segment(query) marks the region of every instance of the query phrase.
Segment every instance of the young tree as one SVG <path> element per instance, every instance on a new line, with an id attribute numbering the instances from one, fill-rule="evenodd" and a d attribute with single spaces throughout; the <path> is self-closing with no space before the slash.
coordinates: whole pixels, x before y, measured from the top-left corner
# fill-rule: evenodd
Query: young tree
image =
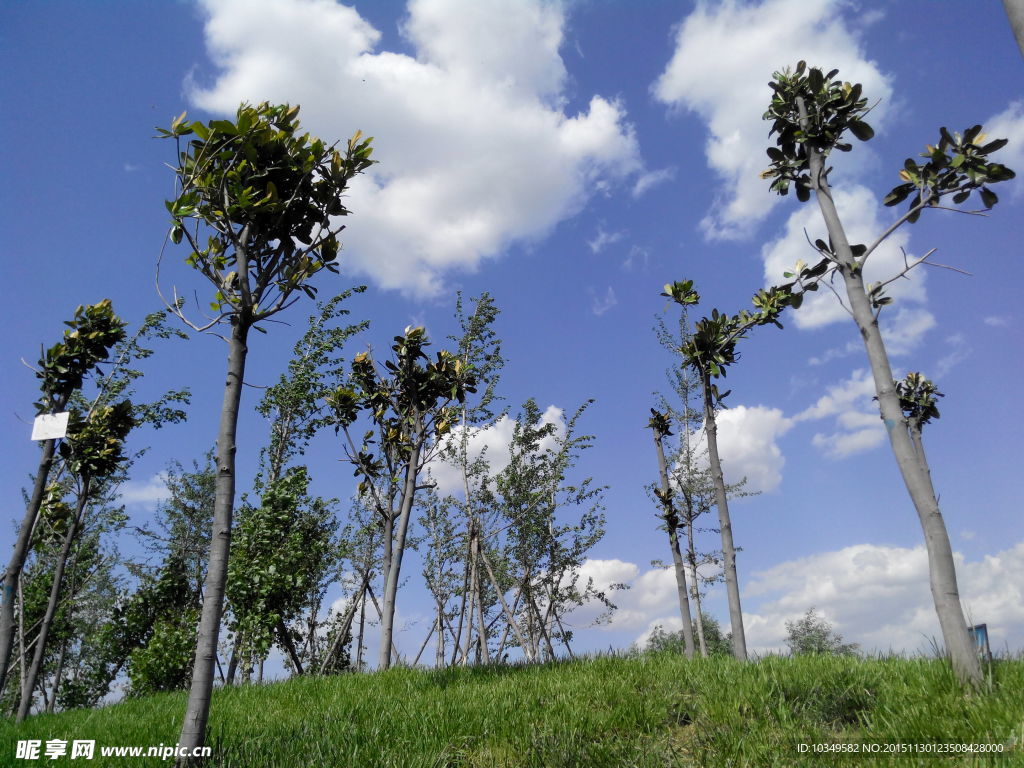
<path id="1" fill-rule="evenodd" d="M 695 371 L 701 384 L 705 433 L 710 467 L 715 489 L 715 501 L 718 513 L 734 655 L 741 661 L 746 660 L 747 654 L 736 566 L 736 551 L 733 539 L 727 492 L 718 449 L 716 409 L 730 392 L 721 393 L 711 379 L 725 376 L 727 367 L 737 360 L 736 345 L 754 327 L 771 324 L 782 327 L 777 319 L 788 306 L 799 306 L 803 295 L 792 293 L 792 283 L 783 286 L 758 291 L 752 300 L 755 311 L 743 310 L 735 316 L 720 313 L 717 309 L 697 323 L 693 332 L 679 350 L 687 365 Z M 666 285 L 663 293 L 684 308 L 699 303 L 700 297 L 690 280 Z"/>
<path id="2" fill-rule="evenodd" d="M 332 220 L 349 213 L 341 198 L 352 178 L 370 166 L 371 143 L 356 132 L 343 154 L 320 140 L 299 132 L 298 106 L 264 104 L 239 106 L 235 120 L 186 123 L 184 113 L 159 135 L 178 141 L 177 198 L 166 203 L 172 219 L 170 238 L 175 244 L 186 240 L 191 252 L 186 261 L 213 285 L 215 319 L 196 330 L 206 330 L 224 319 L 230 323 L 227 375 L 217 440 L 217 499 L 207 578 L 191 687 L 180 742 L 188 751 L 204 744 L 226 580 L 235 490 L 235 441 L 250 329 L 295 303 L 303 293 L 313 298 L 316 291 L 310 280 L 324 270 L 336 272 L 340 229 Z M 170 306 L 184 319 L 176 298 Z"/>
<path id="3" fill-rule="evenodd" d="M 448 351 L 441 350 L 431 362 L 423 350 L 430 344 L 422 327 L 408 327 L 403 335 L 394 337 L 393 360 L 385 361 L 383 373 L 378 370 L 368 351 L 357 355 L 352 362 L 352 387 L 339 387 L 327 400 L 334 411 L 337 429 L 345 433 L 347 458 L 355 467 L 355 474 L 362 477 L 358 491 L 371 499 L 383 526 L 384 555 L 382 569 L 385 579 L 381 626 L 380 670 L 390 668 L 393 649 L 394 619 L 398 586 L 416 492 L 421 489 L 419 477 L 440 446 L 438 439 L 449 431 L 458 415 L 452 403 L 464 401 L 466 394 L 476 391 L 473 371 Z M 361 448 L 357 448 L 349 430 L 363 409 L 369 411 L 373 427 L 364 434 Z"/>
<path id="4" fill-rule="evenodd" d="M 37 414 L 54 414 L 63 412 L 73 394 L 81 388 L 86 377 L 108 356 L 110 349 L 124 338 L 125 323 L 114 313 L 109 298 L 95 304 L 77 308 L 62 341 L 47 350 L 40 361 L 36 375 L 41 381 L 42 396 L 36 404 Z M 43 440 L 40 460 L 28 504 L 10 560 L 5 571 L 0 606 L 0 692 L 4 690 L 15 634 L 15 598 L 19 579 L 27 557 L 32 533 L 50 478 L 58 441 L 54 439 Z"/>
<path id="5" fill-rule="evenodd" d="M 767 150 L 772 165 L 762 176 L 772 179 L 771 189 L 784 196 L 792 184 L 800 201 L 808 201 L 813 192 L 827 230 L 829 243 L 819 239 L 814 243 L 823 260 L 812 270 L 799 263 L 791 276 L 802 286 L 814 286 L 838 272 L 845 288 L 845 307 L 859 330 L 871 368 L 879 409 L 892 449 L 924 533 L 928 554 L 931 589 L 946 648 L 959 679 L 975 687 L 983 682 L 980 663 L 969 638 L 959 596 L 951 544 L 928 474 L 916 451 L 908 422 L 904 414 L 878 320 L 882 308 L 893 301 L 883 293 L 886 286 L 927 261 L 934 249 L 885 281 L 867 285 L 863 273 L 868 258 L 901 225 L 915 222 L 926 209 L 938 207 L 948 197 L 956 207 L 977 191 L 985 208 L 990 208 L 999 200 L 989 185 L 1012 178 L 1014 173 L 1001 164 L 990 162 L 988 156 L 1008 143 L 1003 138 L 986 143 L 980 124 L 953 135 L 942 127 L 937 145 L 927 145 L 923 165 L 908 157 L 899 175 L 904 182 L 892 190 L 882 202 L 892 207 L 910 199 L 906 212 L 868 245 L 850 243 L 833 199 L 826 160 L 833 150 L 848 151 L 852 146 L 842 140 L 847 132 L 865 142 L 874 132 L 863 119 L 869 108 L 860 86 L 835 80 L 838 69 L 825 74 L 801 61 L 794 70 L 776 72 L 772 83 L 773 97 L 764 119 L 771 121 L 777 145 Z"/>
<path id="6" fill-rule="evenodd" d="M 568 612 L 594 599 L 610 610 L 614 609 L 605 592 L 597 590 L 590 579 L 581 585 L 580 571 L 592 547 L 604 536 L 603 490 L 589 477 L 577 482 L 570 476 L 584 450 L 592 446 L 593 436 L 576 434 L 578 421 L 592 401 L 585 402 L 563 426 L 545 419 L 534 400 L 528 399 L 516 419 L 509 451 L 509 463 L 495 479 L 495 496 L 502 518 L 502 550 L 511 582 L 508 586 L 498 579 L 486 549 L 482 553 L 482 560 L 496 590 L 502 594 L 512 585 L 516 593 L 513 602 L 523 606 L 517 620 L 503 598 L 503 610 L 528 661 L 542 657 L 555 658 L 555 643 L 560 640 L 570 655 L 572 634 L 562 619 Z"/>
<path id="7" fill-rule="evenodd" d="M 53 575 L 50 596 L 36 642 L 35 652 L 23 686 L 17 721 L 21 722 L 28 714 L 34 694 L 35 684 L 42 667 L 49 632 L 60 601 L 65 571 L 72 547 L 82 526 L 87 504 L 92 501 L 93 483 L 112 474 L 125 457 L 122 443 L 134 425 L 131 402 L 125 401 L 115 406 L 100 406 L 87 416 L 73 411 L 69 420 L 68 437 L 60 446 L 61 455 L 75 479 L 77 502 L 70 519 Z"/>
<path id="8" fill-rule="evenodd" d="M 663 442 L 665 438 L 672 435 L 669 416 L 652 408 L 648 426 L 653 433 L 658 463 L 660 485 L 654 492 L 662 508 L 661 516 L 667 530 L 677 586 L 677 593 L 682 623 L 685 654 L 688 658 L 693 658 L 695 651 L 693 628 L 686 582 L 686 574 L 678 536 L 680 518 L 674 502 L 674 494 L 670 486 L 669 473 Z"/>
<path id="9" fill-rule="evenodd" d="M 786 621 L 787 636 L 786 643 L 792 655 L 827 655 L 850 656 L 855 655 L 859 647 L 857 643 L 844 643 L 841 635 L 833 630 L 832 625 L 817 613 L 813 606 L 805 614 L 802 618 L 794 622 Z"/>

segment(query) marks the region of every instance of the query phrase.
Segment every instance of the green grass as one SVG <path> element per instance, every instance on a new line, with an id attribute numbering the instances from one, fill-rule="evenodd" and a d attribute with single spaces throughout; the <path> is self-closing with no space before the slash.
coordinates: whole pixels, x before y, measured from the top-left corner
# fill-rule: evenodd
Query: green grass
<path id="1" fill-rule="evenodd" d="M 727 766 L 1024 766 L 1024 660 L 995 662 L 986 692 L 964 697 L 945 663 L 932 659 L 769 658 L 743 665 L 724 658 L 688 662 L 671 654 L 632 657 L 604 657 L 539 666 L 511 666 L 437 671 L 398 669 L 384 673 L 289 681 L 274 685 L 236 687 L 214 693 L 211 721 L 212 765 L 237 768 L 281 768 L 383 766 L 464 767 Z M 170 765 L 157 759 L 99 758 L 100 745 L 146 746 L 175 743 L 185 704 L 184 693 L 124 702 L 104 709 L 34 717 L 21 726 L 0 722 L 0 765 Z M 800 754 L 799 744 L 1005 744 L 1001 756 L 905 755 L 895 760 L 863 754 Z M 17 739 L 96 739 L 96 759 L 15 761 Z"/>

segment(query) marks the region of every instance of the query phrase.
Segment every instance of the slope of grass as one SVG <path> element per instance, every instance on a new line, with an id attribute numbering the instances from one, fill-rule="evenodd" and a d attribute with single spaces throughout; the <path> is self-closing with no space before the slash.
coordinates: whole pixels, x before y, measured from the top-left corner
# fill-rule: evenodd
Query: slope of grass
<path id="1" fill-rule="evenodd" d="M 767 658 L 744 666 L 724 657 L 688 662 L 672 654 L 632 657 L 604 657 L 540 666 L 509 666 L 436 671 L 397 669 L 385 673 L 296 680 L 265 686 L 243 686 L 215 692 L 209 737 L 215 753 L 210 765 L 238 768 L 291 768 L 346 766 L 472 767 L 721 766 L 1024 765 L 1024 661 L 997 662 L 991 671 L 989 691 L 964 698 L 943 662 L 924 659 Z M 128 701 L 103 709 L 34 717 L 20 726 L 0 722 L 0 765 L 161 765 L 160 759 L 100 758 L 99 746 L 175 744 L 185 704 L 183 693 Z M 879 745 L 995 744 L 1005 745 L 1002 755 L 907 753 L 893 760 L 878 754 L 800 753 L 800 744 Z M 97 751 L 94 760 L 14 760 L 18 739 L 96 739 Z"/>

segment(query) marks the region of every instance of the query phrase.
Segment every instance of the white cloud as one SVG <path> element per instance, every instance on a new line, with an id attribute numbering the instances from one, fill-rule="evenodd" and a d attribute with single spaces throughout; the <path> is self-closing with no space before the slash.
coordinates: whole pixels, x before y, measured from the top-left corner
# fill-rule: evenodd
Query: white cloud
<path id="1" fill-rule="evenodd" d="M 401 31 L 413 51 L 411 55 L 379 49 L 380 33 L 353 9 L 327 0 L 204 0 L 207 48 L 220 71 L 212 86 L 193 90 L 192 99 L 198 106 L 220 113 L 233 111 L 241 100 L 300 103 L 305 127 L 324 138 L 345 138 L 358 128 L 375 137 L 377 166 L 352 184 L 349 201 L 353 214 L 345 233 L 345 268 L 374 279 L 380 286 L 427 295 L 440 291 L 440 275 L 453 269 L 472 270 L 516 242 L 533 242 L 582 208 L 592 193 L 642 170 L 636 139 L 620 104 L 595 95 L 581 114 L 564 113 L 567 74 L 559 53 L 565 22 L 563 5 L 535 0 L 411 0 Z"/>
<path id="2" fill-rule="evenodd" d="M 880 326 L 887 350 L 890 356 L 897 356 L 906 354 L 918 347 L 925 334 L 936 325 L 936 319 L 928 310 L 918 307 L 904 307 L 898 307 L 894 313 L 891 309 L 882 312 L 880 316 Z"/>
<path id="3" fill-rule="evenodd" d="M 744 406 L 740 405 L 720 411 L 716 417 L 718 445 L 726 483 L 731 484 L 747 479 L 745 490 L 753 492 L 768 492 L 776 490 L 781 482 L 785 459 L 776 441 L 792 427 L 793 421 L 783 415 L 782 410 L 760 406 Z M 695 438 L 694 448 L 706 463 L 706 436 L 702 430 Z"/>
<path id="4" fill-rule="evenodd" d="M 982 125 L 990 140 L 1005 138 L 1010 141 L 1007 145 L 992 156 L 993 160 L 1019 172 L 1024 166 L 1024 100 L 1019 100 L 1011 103 L 1007 109 L 990 118 Z M 1015 197 L 1021 194 L 1021 187 L 1019 178 L 997 185 L 995 191 L 1000 195 L 1002 189 L 1009 188 Z"/>
<path id="5" fill-rule="evenodd" d="M 604 229 L 603 225 L 599 225 L 597 232 L 592 240 L 586 243 L 593 253 L 598 254 L 606 247 L 622 240 L 626 234 L 625 231 L 619 231 L 609 232 Z"/>
<path id="6" fill-rule="evenodd" d="M 969 357 L 971 353 L 971 349 L 967 341 L 966 335 L 962 333 L 956 333 L 946 338 L 944 346 L 948 353 L 938 360 L 935 366 L 935 378 L 940 379 L 945 377 L 958 365 Z"/>
<path id="7" fill-rule="evenodd" d="M 864 651 L 931 652 L 931 639 L 942 640 L 929 588 L 927 555 L 923 546 L 909 548 L 871 544 L 859 544 L 783 562 L 754 574 L 741 585 L 745 608 L 744 625 L 750 651 L 757 653 L 785 651 L 786 622 L 797 620 L 812 606 L 848 641 L 859 643 Z M 968 622 L 988 624 L 994 650 L 1024 648 L 1024 541 L 1003 551 L 969 563 L 961 553 L 955 555 L 961 599 Z M 681 628 L 674 573 L 669 567 L 642 570 L 634 564 L 619 560 L 587 560 L 582 570 L 601 589 L 613 583 L 628 583 L 630 590 L 614 592 L 612 599 L 619 607 L 604 630 L 638 632 L 636 643 L 642 646 L 658 624 L 670 632 Z M 572 626 L 582 627 L 597 614 L 596 609 L 585 609 L 570 616 Z"/>
<path id="8" fill-rule="evenodd" d="M 639 176 L 632 190 L 632 196 L 637 199 L 654 187 L 658 185 L 674 179 L 676 174 L 676 167 L 667 167 L 660 169 L 643 173 Z"/>
<path id="9" fill-rule="evenodd" d="M 873 378 L 868 370 L 860 369 L 854 371 L 848 379 L 828 388 L 827 394 L 822 396 L 811 406 L 793 417 L 793 422 L 799 422 L 834 417 L 838 430 L 830 434 L 818 433 L 813 436 L 811 443 L 832 458 L 838 459 L 876 448 L 885 438 L 885 432 L 872 399 L 875 393 Z"/>
<path id="10" fill-rule="evenodd" d="M 134 504 L 151 507 L 160 502 L 169 499 L 171 495 L 167 485 L 167 472 L 160 472 L 144 481 L 128 481 L 122 484 L 119 489 L 120 501 L 124 504 L 129 505 Z"/>
<path id="11" fill-rule="evenodd" d="M 877 127 L 891 93 L 889 80 L 872 61 L 867 60 L 855 35 L 843 23 L 840 0 L 767 0 L 759 4 L 731 1 L 722 3 L 700 3 L 678 28 L 674 55 L 652 88 L 655 96 L 664 103 L 695 111 L 707 125 L 709 135 L 705 148 L 708 163 L 722 182 L 720 195 L 702 225 L 708 237 L 725 238 L 744 237 L 770 211 L 776 199 L 759 173 L 766 167 L 767 125 L 761 118 L 771 96 L 767 85 L 773 73 L 802 59 L 824 69 L 838 68 L 843 79 L 864 84 L 864 92 L 871 100 L 882 99 L 883 108 L 873 111 L 872 121 Z"/>
<path id="12" fill-rule="evenodd" d="M 490 426 L 485 428 L 468 427 L 467 452 L 468 459 L 471 463 L 482 456 L 488 461 L 491 477 L 495 476 L 510 464 L 510 449 L 516 421 L 505 414 Z M 462 495 L 464 482 L 459 466 L 438 456 L 429 463 L 428 468 L 432 478 L 437 484 L 438 493 Z M 539 451 L 557 450 L 566 428 L 564 410 L 550 404 L 540 416 L 540 425 L 555 424 L 554 433 L 544 438 L 539 445 Z M 456 446 L 464 434 L 462 426 L 455 426 L 447 436 L 445 443 Z"/>
<path id="13" fill-rule="evenodd" d="M 602 296 L 593 296 L 591 304 L 592 312 L 597 316 L 601 316 L 617 304 L 618 300 L 612 286 L 608 286 L 606 293 Z"/>
<path id="14" fill-rule="evenodd" d="M 622 262 L 622 267 L 627 270 L 631 270 L 639 265 L 642 268 L 646 268 L 649 262 L 650 252 L 649 248 L 632 245 L 626 259 Z"/>
<path id="15" fill-rule="evenodd" d="M 1010 321 L 1009 316 L 988 316 L 983 319 L 984 323 L 992 327 L 1004 327 L 1008 325 Z"/>
<path id="16" fill-rule="evenodd" d="M 927 555 L 923 546 L 906 548 L 868 544 L 860 544 L 783 563 L 753 575 L 745 588 L 746 597 L 763 599 L 747 621 L 747 637 L 752 649 L 762 652 L 784 648 L 785 621 L 798 618 L 813 605 L 848 641 L 859 642 L 864 650 L 905 651 L 930 650 L 930 639 L 942 640 L 929 588 Z M 956 558 L 961 597 L 969 623 L 988 622 L 994 651 L 1007 643 L 1014 649 L 1024 644 L 1024 541 L 1004 551 L 971 563 L 958 553 Z"/>
<path id="17" fill-rule="evenodd" d="M 827 242 L 828 238 L 817 205 L 803 205 L 791 214 L 780 237 L 764 246 L 761 251 L 766 286 L 784 282 L 784 272 L 791 271 L 799 259 L 812 264 L 818 262 L 818 253 L 808 244 L 819 238 Z M 850 243 L 870 244 L 889 226 L 880 215 L 883 209 L 873 192 L 864 186 L 856 185 L 846 188 L 835 188 L 832 193 Z M 798 328 L 816 328 L 839 322 L 853 322 L 845 309 L 846 293 L 841 277 L 835 275 L 830 286 L 842 297 L 843 305 L 826 283 L 817 292 L 807 294 L 803 304 L 793 315 Z M 903 251 L 908 247 L 909 231 L 900 228 L 869 256 L 863 275 L 867 283 L 886 281 L 897 274 L 906 266 Z M 897 280 L 885 288 L 885 294 L 900 303 L 923 303 L 926 299 L 924 266 L 911 271 L 906 278 Z M 888 320 L 894 308 L 890 305 L 882 314 L 891 336 L 897 336 L 902 326 L 899 319 Z M 904 321 L 913 320 L 920 334 L 928 329 L 922 325 L 923 315 L 904 315 Z M 911 343 L 913 339 L 909 334 L 904 343 Z"/>

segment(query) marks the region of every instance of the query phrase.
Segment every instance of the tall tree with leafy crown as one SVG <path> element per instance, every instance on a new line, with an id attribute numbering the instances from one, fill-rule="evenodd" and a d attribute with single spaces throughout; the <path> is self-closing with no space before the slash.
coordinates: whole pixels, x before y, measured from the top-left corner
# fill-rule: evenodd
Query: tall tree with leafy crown
<path id="1" fill-rule="evenodd" d="M 186 319 L 175 296 L 167 305 L 196 330 L 206 330 L 225 320 L 230 326 L 227 372 L 217 440 L 217 482 L 213 533 L 191 689 L 179 743 L 190 752 L 204 743 L 223 605 L 235 489 L 235 440 L 250 330 L 297 302 L 303 295 L 316 296 L 312 278 L 322 271 L 338 272 L 339 232 L 344 228 L 334 222 L 349 212 L 341 199 L 353 177 L 372 165 L 370 141 L 357 132 L 342 151 L 299 130 L 298 106 L 241 104 L 234 119 L 186 122 L 184 113 L 158 135 L 177 141 L 177 197 L 165 204 L 171 216 L 170 241 L 189 245 L 188 263 L 212 284 L 214 319 L 199 327 Z"/>
<path id="2" fill-rule="evenodd" d="M 771 181 L 771 189 L 783 196 L 793 187 L 799 200 L 806 203 L 813 193 L 828 234 L 828 242 L 818 238 L 813 244 L 822 260 L 812 269 L 800 262 L 788 276 L 801 286 L 814 287 L 838 274 L 846 291 L 843 306 L 858 328 L 870 365 L 881 416 L 895 458 L 923 531 L 928 555 L 930 587 L 947 652 L 959 679 L 976 688 L 983 682 L 980 664 L 969 637 L 960 600 L 951 545 L 927 469 L 914 445 L 911 422 L 905 415 L 879 324 L 879 314 L 893 300 L 884 294 L 886 286 L 929 261 L 934 249 L 915 260 L 907 260 L 902 270 L 885 280 L 868 285 L 864 278 L 864 265 L 881 244 L 902 225 L 916 222 L 925 211 L 963 204 L 976 192 L 986 210 L 999 200 L 990 185 L 1015 177 L 1012 171 L 988 157 L 1007 143 L 1004 138 L 987 142 L 979 124 L 955 134 L 941 127 L 938 142 L 921 153 L 922 163 L 908 157 L 899 173 L 901 182 L 882 200 L 888 207 L 908 203 L 904 212 L 869 244 L 850 243 L 833 198 L 828 158 L 833 150 L 848 151 L 853 147 L 845 139 L 847 132 L 863 142 L 873 138 L 874 131 L 864 119 L 870 108 L 860 85 L 837 80 L 838 69 L 826 73 L 801 61 L 794 69 L 776 72 L 770 85 L 773 95 L 764 119 L 772 122 L 770 133 L 777 145 L 766 150 L 772 165 L 761 175 Z"/>

